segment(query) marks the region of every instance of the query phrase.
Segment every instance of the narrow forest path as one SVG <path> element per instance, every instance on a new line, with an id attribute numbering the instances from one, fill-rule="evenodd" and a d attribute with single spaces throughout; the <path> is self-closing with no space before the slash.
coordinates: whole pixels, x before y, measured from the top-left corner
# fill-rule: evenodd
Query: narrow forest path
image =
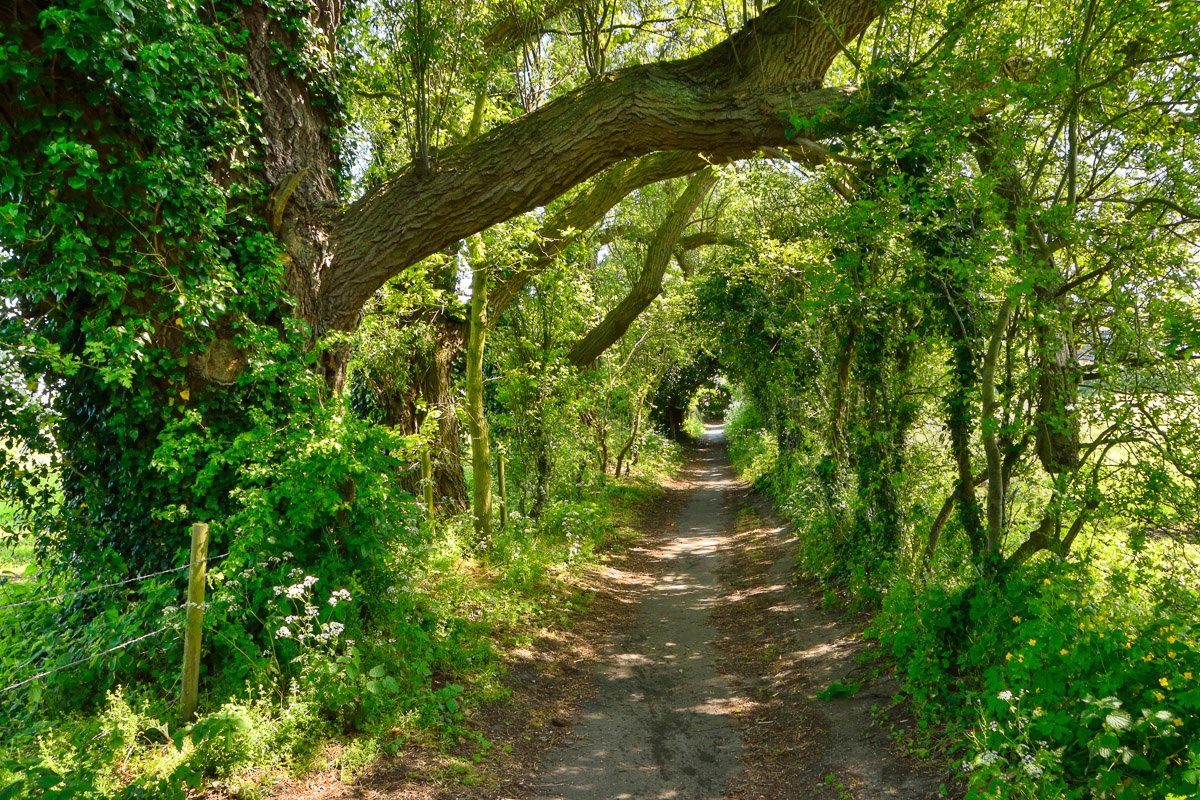
<path id="1" fill-rule="evenodd" d="M 933 767 L 896 754 L 882 725 L 874 720 L 877 709 L 890 710 L 894 686 L 868 678 L 855 657 L 864 649 L 854 622 L 822 608 L 812 592 L 792 585 L 795 540 L 730 468 L 720 426 L 709 426 L 700 445 L 691 451 L 678 485 L 674 519 L 645 544 L 638 564 L 652 579 L 641 591 L 635 615 L 602 646 L 593 694 L 577 711 L 564 745 L 545 754 L 538 774 L 524 782 L 535 800 L 717 800 L 721 798 L 830 800 L 937 797 L 940 776 Z M 835 679 L 864 684 L 857 696 L 825 702 L 815 695 Z"/>
<path id="2" fill-rule="evenodd" d="M 693 484 L 673 525 L 658 542 L 650 543 L 644 565 L 657 579 L 642 599 L 632 626 L 615 637 L 614 647 L 598 673 L 596 694 L 582 708 L 568 747 L 555 751 L 546 759 L 536 796 L 548 800 L 615 800 L 619 798 L 720 798 L 740 768 L 741 738 L 731 716 L 746 700 L 739 697 L 733 680 L 719 670 L 718 632 L 710 613 L 724 593 L 717 569 L 733 525 L 730 490 L 733 480 L 716 427 L 689 459 L 686 477 Z"/>
<path id="3" fill-rule="evenodd" d="M 456 766 L 435 748 L 409 747 L 351 783 L 340 778 L 336 769 L 316 773 L 271 795 L 288 800 L 809 800 L 932 800 L 946 776 L 934 766 L 899 755 L 887 734 L 890 726 L 907 727 L 891 681 L 874 677 L 859 662 L 862 620 L 823 608 L 816 588 L 793 582 L 796 539 L 760 496 L 736 477 L 728 461 L 721 427 L 709 426 L 700 445 L 688 449 L 685 466 L 655 506 L 642 510 L 642 536 L 588 579 L 596 595 L 587 612 L 569 625 L 510 653 L 508 677 L 513 700 L 484 708 L 475 722 L 493 746 L 474 768 L 474 744 L 463 742 Z M 834 681 L 862 685 L 854 696 L 822 701 L 816 695 Z"/>

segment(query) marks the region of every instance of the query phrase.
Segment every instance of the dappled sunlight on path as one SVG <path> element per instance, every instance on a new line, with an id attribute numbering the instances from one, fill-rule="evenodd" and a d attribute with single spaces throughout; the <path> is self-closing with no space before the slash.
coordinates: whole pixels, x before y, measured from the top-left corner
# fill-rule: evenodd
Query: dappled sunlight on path
<path id="1" fill-rule="evenodd" d="M 692 455 L 683 476 L 692 486 L 672 529 L 646 547 L 647 570 L 658 578 L 644 593 L 635 625 L 612 642 L 613 653 L 599 676 L 596 696 L 583 707 L 569 746 L 548 756 L 537 797 L 547 800 L 621 800 L 694 800 L 723 797 L 726 786 L 739 769 L 740 737 L 730 718 L 746 703 L 730 680 L 718 670 L 717 633 L 710 620 L 710 611 L 724 599 L 717 573 L 733 522 L 729 489 L 737 484 L 725 460 L 720 426 L 708 426 L 702 446 Z"/>

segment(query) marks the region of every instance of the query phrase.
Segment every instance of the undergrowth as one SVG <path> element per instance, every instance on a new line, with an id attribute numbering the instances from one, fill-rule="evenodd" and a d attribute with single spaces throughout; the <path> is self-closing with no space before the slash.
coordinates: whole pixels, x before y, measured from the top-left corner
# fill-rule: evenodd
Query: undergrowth
<path id="1" fill-rule="evenodd" d="M 949 541 L 926 569 L 918 553 L 909 553 L 874 587 L 864 584 L 834 539 L 839 522 L 818 502 L 814 465 L 797 452 L 784 456 L 751 407 L 735 408 L 727 426 L 730 454 L 737 469 L 771 497 L 797 525 L 799 570 L 837 583 L 848 601 L 875 609 L 867 634 L 878 640 L 890 657 L 918 719 L 919 732 L 952 756 L 968 797 L 992 800 L 1041 800 L 1087 798 L 1179 800 L 1200 796 L 1200 628 L 1195 613 L 1200 592 L 1188 553 L 1171 550 L 1165 544 L 1132 540 L 1115 534 L 1094 539 L 1088 548 L 1064 560 L 1047 554 L 996 582 L 964 578 L 967 553 L 961 543 Z"/>
<path id="2" fill-rule="evenodd" d="M 381 759 L 415 746 L 437 749 L 465 746 L 480 759 L 493 750 L 472 724 L 472 713 L 486 703 L 506 701 L 504 652 L 530 642 L 544 629 L 563 626 L 588 607 L 589 594 L 580 588 L 579 577 L 614 549 L 632 541 L 636 512 L 660 490 L 643 478 L 589 489 L 578 499 L 552 501 L 537 522 L 513 513 L 507 526 L 482 543 L 474 540 L 466 514 L 419 524 L 410 536 L 396 542 L 384 561 L 386 568 L 326 586 L 334 577 L 288 567 L 289 552 L 275 558 L 286 580 L 273 588 L 278 614 L 262 621 L 272 631 L 268 649 L 246 654 L 243 668 L 208 669 L 201 714 L 191 725 L 180 722 L 173 698 L 159 685 L 119 684 L 97 701 L 51 717 L 37 710 L 49 698 L 27 697 L 0 753 L 0 798 L 182 798 L 200 788 L 237 797 L 254 796 L 282 776 L 335 765 L 349 781 Z M 223 569 L 218 565 L 211 573 L 210 633 L 226 637 L 248 591 L 258 591 L 253 568 Z M 164 582 L 143 590 L 143 607 L 165 602 L 175 587 Z M 179 657 L 178 631 L 154 643 L 173 659 Z M 233 671 L 244 677 L 241 686 L 211 677 Z M 49 622 L 43 617 L 22 616 L 26 628 Z M 123 632 L 110 617 L 107 635 L 117 640 Z M 104 669 L 103 658 L 82 668 Z"/>

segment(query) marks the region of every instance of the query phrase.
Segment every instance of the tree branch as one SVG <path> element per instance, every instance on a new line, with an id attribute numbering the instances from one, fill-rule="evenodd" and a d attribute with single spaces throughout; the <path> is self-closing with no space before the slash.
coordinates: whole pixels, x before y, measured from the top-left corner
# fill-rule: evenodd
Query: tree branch
<path id="1" fill-rule="evenodd" d="M 364 303 L 391 275 L 464 237 L 546 203 L 618 162 L 665 149 L 739 157 L 765 145 L 786 146 L 790 119 L 804 119 L 807 138 L 816 139 L 842 132 L 849 126 L 840 114 L 853 94 L 849 89 L 820 88 L 826 71 L 839 51 L 839 41 L 859 36 L 878 15 L 882 0 L 821 0 L 819 9 L 809 0 L 782 0 L 725 41 L 690 59 L 631 67 L 585 85 L 534 112 L 446 152 L 427 176 L 407 169 L 352 205 L 339 219 L 332 234 L 333 260 L 322 272 L 318 328 L 353 328 Z"/>
<path id="2" fill-rule="evenodd" d="M 696 172 L 708 165 L 709 161 L 697 154 L 683 151 L 669 151 L 618 163 L 593 180 L 591 184 L 552 212 L 541 227 L 537 241 L 526 250 L 524 261 L 495 287 L 488 314 L 493 324 L 533 277 L 549 267 L 577 237 L 601 221 L 608 212 L 631 193 L 645 186 Z"/>
<path id="3" fill-rule="evenodd" d="M 568 355 L 568 360 L 576 367 L 588 367 L 609 347 L 623 336 L 630 326 L 661 292 L 666 268 L 684 229 L 717 180 L 717 173 L 712 170 L 706 170 L 693 176 L 684 190 L 676 200 L 666 218 L 656 231 L 648 247 L 642 271 L 636 283 L 627 296 L 581 339 L 574 345 Z"/>

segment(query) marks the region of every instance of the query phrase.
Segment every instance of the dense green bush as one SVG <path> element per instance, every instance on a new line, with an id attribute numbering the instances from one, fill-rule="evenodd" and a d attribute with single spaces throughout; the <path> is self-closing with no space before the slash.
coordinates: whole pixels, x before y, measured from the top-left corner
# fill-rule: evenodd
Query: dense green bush
<path id="1" fill-rule="evenodd" d="M 963 581 L 959 569 L 967 554 L 951 551 L 938 561 L 942 572 L 896 573 L 887 585 L 867 633 L 884 647 L 923 726 L 936 731 L 957 759 L 971 798 L 1045 800 L 1056 798 L 1187 798 L 1200 791 L 1200 629 L 1194 612 L 1200 599 L 1194 577 L 1163 568 L 1163 562 L 1187 557 L 1162 545 L 1140 551 L 1123 542 L 1066 560 L 1048 556 L 1000 582 Z M 811 467 L 779 459 L 752 408 L 737 408 L 729 426 L 734 463 L 774 497 L 797 524 L 801 569 L 833 574 L 845 554 L 830 546 L 830 522 L 804 514 L 795 501 L 813 481 Z M 847 595 L 863 592 L 852 574 L 844 574 Z"/>
<path id="2" fill-rule="evenodd" d="M 1048 561 L 1000 585 L 950 593 L 933 585 L 895 584 L 871 629 L 896 658 L 910 696 L 927 719 L 947 722 L 970 737 L 963 766 L 976 796 L 1025 798 L 1190 796 L 1197 788 L 1196 756 L 1200 751 L 1200 648 L 1194 613 L 1195 593 L 1144 564 L 1118 569 L 1105 578 L 1082 564 Z"/>

